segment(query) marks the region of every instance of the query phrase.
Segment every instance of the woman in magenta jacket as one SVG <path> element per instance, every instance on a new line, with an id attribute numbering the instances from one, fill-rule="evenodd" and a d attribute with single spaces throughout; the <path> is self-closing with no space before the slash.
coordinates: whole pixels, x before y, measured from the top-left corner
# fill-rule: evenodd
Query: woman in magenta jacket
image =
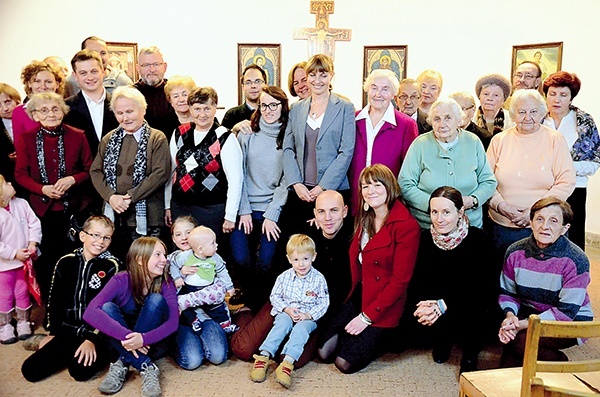
<path id="1" fill-rule="evenodd" d="M 365 168 L 359 176 L 361 192 L 359 199 L 359 212 L 355 220 L 355 234 L 350 247 L 350 263 L 352 278 L 352 289 L 340 313 L 332 320 L 331 324 L 324 334 L 323 343 L 319 351 L 320 358 L 325 361 L 334 361 L 337 368 L 344 373 L 352 373 L 364 368 L 381 352 L 386 335 L 397 326 L 405 305 L 407 287 L 412 275 L 418 249 L 420 233 L 419 225 L 400 200 L 400 189 L 395 175 L 385 165 L 377 164 Z"/>

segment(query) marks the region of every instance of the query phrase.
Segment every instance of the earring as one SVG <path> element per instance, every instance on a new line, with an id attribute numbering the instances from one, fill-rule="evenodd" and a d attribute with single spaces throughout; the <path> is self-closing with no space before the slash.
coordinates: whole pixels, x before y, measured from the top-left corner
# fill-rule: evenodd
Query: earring
<path id="1" fill-rule="evenodd" d="M 364 202 L 363 207 L 363 209 L 365 212 L 369 210 L 369 208 L 370 208 L 368 203 L 366 202 Z"/>

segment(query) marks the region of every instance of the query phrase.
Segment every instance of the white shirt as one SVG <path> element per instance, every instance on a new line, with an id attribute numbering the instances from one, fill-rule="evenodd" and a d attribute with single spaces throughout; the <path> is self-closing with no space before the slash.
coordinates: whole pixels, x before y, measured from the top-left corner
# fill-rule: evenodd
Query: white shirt
<path id="1" fill-rule="evenodd" d="M 379 122 L 374 126 L 372 125 L 372 121 L 369 115 L 370 104 L 368 104 L 360 111 L 356 117 L 356 121 L 360 120 L 365 119 L 366 130 L 367 146 L 366 166 L 371 165 L 373 144 L 376 136 L 380 130 L 385 121 L 395 126 L 396 126 L 396 121 L 395 117 L 394 108 L 392 104 L 390 103 L 383 116 Z"/>
<path id="2" fill-rule="evenodd" d="M 100 99 L 97 101 L 94 100 L 85 93 L 85 91 L 81 91 L 85 100 L 94 126 L 95 132 L 99 140 L 101 140 L 102 130 L 103 124 L 104 106 L 104 102 L 106 98 L 106 89 L 103 88 L 103 93 Z"/>
<path id="3" fill-rule="evenodd" d="M 2 121 L 9 136 L 12 142 L 14 143 L 13 125 L 12 120 L 13 119 L 4 119 L 3 117 Z"/>

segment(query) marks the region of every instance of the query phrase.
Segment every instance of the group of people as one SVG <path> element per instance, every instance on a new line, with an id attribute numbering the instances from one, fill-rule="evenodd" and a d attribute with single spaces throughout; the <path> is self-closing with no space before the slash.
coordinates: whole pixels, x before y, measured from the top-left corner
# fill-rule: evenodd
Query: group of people
<path id="1" fill-rule="evenodd" d="M 333 91 L 334 62 L 322 53 L 295 65 L 289 73 L 289 92 L 300 99 L 291 105 L 283 89 L 269 84 L 266 72 L 256 64 L 247 65 L 240 78 L 245 100 L 217 120 L 218 93 L 211 87 L 198 87 L 188 75 L 164 79 L 167 65 L 158 47 L 142 48 L 138 58 L 139 81 L 134 83 L 109 67 L 105 41 L 92 35 L 71 60 L 72 76 L 54 65 L 55 58 L 32 62 L 23 69 L 26 105 L 14 88 L 0 83 L 1 116 L 0 169 L 0 264 L 0 341 L 5 344 L 30 337 L 30 294 L 47 303 L 45 326 L 51 335 L 27 339 L 35 353 L 24 362 L 21 373 L 30 381 L 38 381 L 65 367 L 76 380 L 87 380 L 113 360 L 98 389 L 107 395 L 120 391 L 130 366 L 141 372 L 143 396 L 161 395 L 157 359 L 170 353 L 180 367 L 192 371 L 206 361 L 220 365 L 230 352 L 244 360 L 254 360 L 250 377 L 255 383 L 265 381 L 271 360 L 282 359 L 274 374 L 278 383 L 290 388 L 293 372 L 315 356 L 348 374 L 362 369 L 391 346 L 425 342 L 437 363 L 447 362 L 453 342 L 463 345 L 461 371 L 477 370 L 477 354 L 494 333 L 507 346 L 500 365 L 520 365 L 528 314 L 565 321 L 593 319 L 586 288 L 589 283 L 589 262 L 584 254 L 586 183 L 600 166 L 600 138 L 592 117 L 571 104 L 582 85 L 575 74 L 560 71 L 541 81 L 540 66 L 531 61 L 520 64 L 511 82 L 500 74 L 483 75 L 474 86 L 481 106 L 466 91 L 439 98 L 443 83 L 440 73 L 429 69 L 416 78 L 399 81 L 391 70 L 375 69 L 363 83 L 369 103 L 358 112 L 348 99 Z M 560 349 L 573 345 L 548 340 L 539 354 L 566 360 Z M 245 303 L 245 308 L 233 314 L 226 303 Z M 11 322 L 13 308 L 18 316 L 16 334 Z M 169 227 L 175 251 L 170 253 L 167 232 Z M 70 96 L 63 98 L 67 82 Z"/>

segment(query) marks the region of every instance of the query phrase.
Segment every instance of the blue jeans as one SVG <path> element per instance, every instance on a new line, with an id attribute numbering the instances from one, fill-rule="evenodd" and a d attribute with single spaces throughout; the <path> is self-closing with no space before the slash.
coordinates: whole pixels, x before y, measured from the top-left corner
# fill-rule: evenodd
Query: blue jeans
<path id="1" fill-rule="evenodd" d="M 168 306 L 163 296 L 158 293 L 150 293 L 147 298 L 137 317 L 134 321 L 133 316 L 128 313 L 124 313 L 121 307 L 112 302 L 107 302 L 102 306 L 102 310 L 108 314 L 113 319 L 123 326 L 136 332 L 143 333 L 153 330 L 162 324 L 168 319 L 169 313 Z M 166 350 L 165 344 L 159 343 L 152 345 L 147 355 L 137 352 L 137 359 L 132 352 L 126 350 L 122 345 L 120 340 L 108 337 L 110 346 L 119 353 L 119 358 L 126 366 L 131 365 L 140 372 L 143 363 L 149 364 L 151 361 L 161 357 L 165 354 Z"/>
<path id="2" fill-rule="evenodd" d="M 265 351 L 269 352 L 272 358 L 275 354 L 284 338 L 289 334 L 289 338 L 282 351 L 282 354 L 288 355 L 297 361 L 303 353 L 305 345 L 309 337 L 311 332 L 315 330 L 317 326 L 315 321 L 311 320 L 305 320 L 295 323 L 288 314 L 282 312 L 275 316 L 274 324 L 266 339 L 259 348 L 259 351 Z"/>
<path id="3" fill-rule="evenodd" d="M 180 324 L 175 338 L 176 342 L 175 353 L 175 360 L 180 367 L 187 370 L 193 370 L 200 366 L 205 359 L 216 365 L 220 364 L 226 360 L 228 351 L 228 345 L 227 338 L 225 333 L 219 324 L 212 320 L 205 320 L 202 324 L 202 330 L 196 333 L 190 326 Z"/>
<path id="4" fill-rule="evenodd" d="M 256 258 L 256 272 L 259 277 L 268 273 L 271 267 L 271 263 L 275 252 L 277 242 L 272 239 L 269 241 L 266 235 L 262 233 L 262 225 L 264 221 L 264 212 L 258 211 L 253 211 L 251 215 L 252 217 L 253 231 L 247 236 L 242 229 L 236 228 L 232 233 L 230 241 L 231 241 L 232 254 L 235 261 L 242 267 L 248 269 L 252 268 L 252 253 L 258 252 Z"/>
<path id="5" fill-rule="evenodd" d="M 494 243 L 498 252 L 501 256 L 503 258 L 509 246 L 515 242 L 530 236 L 532 232 L 531 228 L 512 228 L 503 226 L 493 222 L 492 236 Z"/>

